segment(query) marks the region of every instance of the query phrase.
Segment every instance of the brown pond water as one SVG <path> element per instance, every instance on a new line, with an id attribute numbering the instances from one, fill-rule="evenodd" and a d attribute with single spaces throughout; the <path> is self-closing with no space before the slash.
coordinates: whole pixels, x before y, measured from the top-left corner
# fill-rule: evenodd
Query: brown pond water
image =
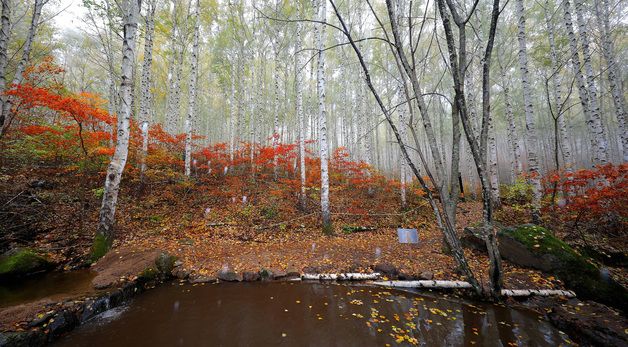
<path id="1" fill-rule="evenodd" d="M 529 311 L 509 309 L 501 306 L 466 303 L 457 299 L 362 286 L 316 283 L 284 283 L 250 283 L 209 285 L 166 285 L 142 294 L 124 308 L 107 312 L 60 339 L 55 346 L 256 346 L 384 346 L 411 345 L 415 343 L 422 346 L 558 346 L 570 344 L 569 338 Z"/>
<path id="2" fill-rule="evenodd" d="M 79 295 L 94 291 L 91 282 L 96 274 L 88 269 L 84 269 L 69 272 L 53 272 L 29 277 L 0 285 L 0 308 L 36 301 L 40 299 L 47 298 L 53 299 L 62 297 Z"/>

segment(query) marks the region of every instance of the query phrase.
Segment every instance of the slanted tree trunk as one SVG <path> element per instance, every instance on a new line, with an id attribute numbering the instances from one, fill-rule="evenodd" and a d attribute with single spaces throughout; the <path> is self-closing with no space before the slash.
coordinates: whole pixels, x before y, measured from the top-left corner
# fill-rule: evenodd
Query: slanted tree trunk
<path id="1" fill-rule="evenodd" d="M 196 93 L 198 73 L 198 60 L 199 42 L 200 20 L 199 16 L 200 8 L 200 0 L 196 0 L 196 3 L 193 16 L 195 21 L 194 28 L 193 47 L 191 57 L 188 106 L 188 111 L 187 118 L 185 122 L 185 131 L 186 135 L 185 142 L 185 157 L 184 164 L 185 176 L 189 177 L 191 173 L 192 153 L 192 131 L 196 108 Z"/>
<path id="2" fill-rule="evenodd" d="M 540 203 L 542 196 L 542 188 L 541 184 L 537 150 L 537 144 L 538 140 L 536 130 L 536 125 L 532 101 L 532 92 L 529 79 L 528 60 L 526 42 L 527 41 L 525 24 L 526 24 L 523 0 L 516 0 L 516 8 L 518 20 L 518 32 L 517 37 L 519 45 L 518 57 L 519 61 L 522 85 L 527 137 L 526 135 L 526 140 L 528 167 L 533 193 L 533 218 L 537 223 L 540 218 Z"/>
<path id="3" fill-rule="evenodd" d="M 613 101 L 621 139 L 623 161 L 628 163 L 628 130 L 626 126 L 626 108 L 621 79 L 621 65 L 616 64 L 611 35 L 609 20 L 610 14 L 608 0 L 599 0 L 594 0 L 597 22 L 602 34 L 600 38 L 601 42 L 601 51 L 607 66 L 606 70 Z"/>
<path id="4" fill-rule="evenodd" d="M 326 0 L 319 0 L 317 8 L 318 12 L 318 19 L 321 23 L 318 26 L 317 36 L 318 64 L 317 77 L 318 85 L 317 90 L 318 94 L 319 112 L 319 138 L 320 150 L 321 172 L 321 202 L 322 228 L 324 233 L 333 233 L 332 227 L 329 200 L 329 178 L 328 157 L 326 100 L 325 87 L 325 54 L 324 49 L 326 26 L 324 23 L 326 23 Z"/>
<path id="5" fill-rule="evenodd" d="M 306 179 L 305 150 L 303 100 L 302 90 L 303 88 L 303 69 L 304 65 L 302 57 L 304 55 L 300 52 L 302 45 L 302 23 L 297 21 L 296 28 L 295 57 L 295 78 L 296 100 L 296 109 L 298 125 L 299 139 L 299 151 L 300 185 L 300 194 L 299 199 L 301 208 L 305 211 L 306 205 Z"/>
<path id="6" fill-rule="evenodd" d="M 118 114 L 117 141 L 113 157 L 108 167 L 104 188 L 103 199 L 99 217 L 99 221 L 92 251 L 92 258 L 96 259 L 102 256 L 108 251 L 112 244 L 114 236 L 115 213 L 122 175 L 127 160 L 129 143 L 133 79 L 133 66 L 135 62 L 136 46 L 136 34 L 141 0 L 125 0 L 122 6 L 123 14 L 123 39 L 121 76 L 122 80 L 120 86 L 121 102 Z"/>
<path id="7" fill-rule="evenodd" d="M 47 0 L 34 0 L 34 6 L 28 33 L 23 46 L 22 55 L 18 62 L 13 80 L 11 85 L 17 85 L 21 83 L 23 79 L 23 73 L 30 59 L 30 54 L 38 26 L 39 26 L 39 20 L 43 6 L 49 1 Z M 0 117 L 0 137 L 5 134 L 12 120 L 11 110 L 12 102 L 11 98 L 0 99 L 2 101 L 2 105 Z"/>

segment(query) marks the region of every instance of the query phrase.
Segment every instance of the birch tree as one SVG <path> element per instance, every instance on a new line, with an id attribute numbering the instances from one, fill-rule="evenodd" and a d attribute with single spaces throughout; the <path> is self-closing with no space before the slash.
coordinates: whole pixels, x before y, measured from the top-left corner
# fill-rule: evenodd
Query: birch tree
<path id="1" fill-rule="evenodd" d="M 11 3 L 10 5 L 11 0 L 1 0 L 2 11 L 0 21 L 0 107 L 7 102 L 7 97 L 4 93 L 6 89 L 6 82 L 7 78 L 6 73 L 6 69 L 9 61 L 8 52 L 9 41 L 11 34 Z M 0 108 L 0 136 L 2 135 L 6 118 L 4 114 L 2 114 L 2 108 Z"/>
<path id="2" fill-rule="evenodd" d="M 325 53 L 324 49 L 326 26 L 326 0 L 318 0 L 317 6 L 318 20 L 319 21 L 317 33 L 318 65 L 317 72 L 317 86 L 319 110 L 319 134 L 321 177 L 321 204 L 322 226 L 324 234 L 333 232 L 331 221 L 331 217 L 329 199 L 329 170 L 328 163 L 329 157 L 328 153 L 327 132 L 327 118 L 326 105 L 325 82 Z"/>
<path id="3" fill-rule="evenodd" d="M 300 182 L 300 194 L 299 199 L 301 208 L 306 209 L 306 176 L 305 153 L 305 139 L 303 105 L 303 71 L 304 65 L 302 57 L 303 55 L 301 51 L 302 47 L 302 23 L 297 21 L 296 26 L 295 59 L 295 81 L 296 103 L 296 109 L 298 125 L 299 139 L 299 160 Z"/>
<path id="4" fill-rule="evenodd" d="M 519 45 L 518 57 L 523 93 L 523 97 L 526 127 L 526 141 L 528 169 L 533 192 L 533 217 L 535 221 L 539 221 L 540 206 L 540 202 L 542 195 L 542 189 L 537 150 L 536 146 L 538 141 L 532 99 L 533 101 L 528 65 L 526 26 L 526 20 L 524 8 L 524 0 L 516 0 L 516 12 L 518 20 L 518 31 L 517 38 Z"/>
<path id="5" fill-rule="evenodd" d="M 571 13 L 571 6 L 569 0 L 564 0 L 562 4 L 564 12 L 563 18 L 568 38 L 570 50 L 570 60 L 573 73 L 575 77 L 581 103 L 586 122 L 589 128 L 591 135 L 591 147 L 593 154 L 593 162 L 602 164 L 607 162 L 607 147 L 598 106 L 596 102 L 593 100 L 582 73 L 582 65 L 580 59 L 580 54 L 578 48 L 578 40 L 574 32 L 573 23 Z"/>
<path id="6" fill-rule="evenodd" d="M 152 97 L 151 92 L 152 74 L 153 52 L 153 47 L 155 24 L 154 19 L 156 8 L 156 0 L 149 0 L 145 2 L 147 5 L 145 21 L 145 37 L 144 54 L 142 66 L 142 73 L 140 85 L 140 104 L 139 117 L 140 121 L 151 122 L 152 109 L 151 106 Z"/>
<path id="7" fill-rule="evenodd" d="M 196 0 L 193 16 L 194 18 L 194 29 L 193 46 L 191 55 L 190 76 L 189 87 L 188 110 L 187 117 L 185 123 L 185 131 L 186 135 L 185 146 L 185 155 L 184 166 L 185 174 L 188 178 L 191 172 L 192 136 L 192 131 L 195 113 L 196 111 L 196 93 L 198 73 L 198 61 L 200 26 L 200 20 L 199 16 L 200 10 L 200 0 Z"/>
<path id="8" fill-rule="evenodd" d="M 13 80 L 11 85 L 18 85 L 22 82 L 24 71 L 30 60 L 30 55 L 40 21 L 41 12 L 43 7 L 49 0 L 35 0 L 28 33 L 22 49 L 22 54 L 20 59 L 17 64 Z M 11 98 L 0 98 L 2 105 L 0 117 L 0 136 L 4 134 L 11 122 L 12 115 L 10 114 L 11 110 Z M 4 10 L 4 2 L 3 4 L 3 12 Z M 4 19 L 2 25 L 4 25 Z"/>
<path id="9" fill-rule="evenodd" d="M 611 38 L 611 33 L 609 21 L 610 14 L 608 0 L 595 0 L 594 3 L 596 19 L 601 32 L 600 38 L 601 42 L 601 51 L 606 63 L 606 71 L 612 96 L 614 107 L 619 129 L 622 148 L 623 161 L 628 162 L 628 129 L 625 124 L 626 120 L 626 108 L 622 84 L 621 74 L 622 68 L 616 61 Z"/>
<path id="10" fill-rule="evenodd" d="M 118 114 L 117 140 L 113 157 L 107 169 L 102 205 L 100 211 L 98 225 L 92 251 L 92 259 L 98 259 L 108 251 L 112 244 L 114 236 L 115 213 L 120 187 L 120 183 L 127 159 L 130 135 L 130 127 L 133 79 L 133 66 L 135 62 L 136 46 L 136 37 L 141 0 L 126 0 L 122 3 L 123 19 L 123 37 L 120 91 L 121 102 Z"/>

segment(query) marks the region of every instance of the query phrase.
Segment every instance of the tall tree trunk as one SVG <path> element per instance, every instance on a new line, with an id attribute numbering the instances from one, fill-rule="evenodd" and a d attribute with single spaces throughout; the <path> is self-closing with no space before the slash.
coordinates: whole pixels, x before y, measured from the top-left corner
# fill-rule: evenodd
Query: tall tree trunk
<path id="1" fill-rule="evenodd" d="M 573 165 L 572 151 L 569 141 L 567 128 L 565 120 L 563 116 L 560 112 L 563 104 L 562 87 L 561 79 L 559 73 L 560 69 L 555 41 L 555 27 L 549 11 L 549 1 L 545 1 L 545 17 L 548 33 L 548 37 L 550 48 L 550 56 L 552 67 L 552 78 L 554 86 L 553 92 L 555 107 L 558 111 L 558 118 L 557 120 L 559 129 L 560 139 L 555 140 L 560 142 L 565 168 L 571 172 Z"/>
<path id="2" fill-rule="evenodd" d="M 563 17 L 569 41 L 571 65 L 578 89 L 580 100 L 585 118 L 589 128 L 593 158 L 594 163 L 605 163 L 607 159 L 606 154 L 607 147 L 598 107 L 596 103 L 592 101 L 591 96 L 581 72 L 582 66 L 578 49 L 578 41 L 574 32 L 571 12 L 571 8 L 569 0 L 563 0 L 564 17 Z"/>
<path id="3" fill-rule="evenodd" d="M 276 181 L 278 178 L 278 147 L 280 139 L 279 128 L 279 60 L 279 51 L 278 32 L 273 44 L 274 68 L 275 69 L 274 74 L 274 118 L 273 143 L 273 176 Z"/>
<path id="4" fill-rule="evenodd" d="M 11 16 L 11 0 L 1 0 L 2 11 L 0 19 L 0 93 L 0 106 L 4 105 L 7 101 L 7 96 L 4 94 L 6 89 L 6 82 L 7 78 L 6 73 L 6 69 L 9 60 L 8 55 L 8 48 L 11 32 L 11 24 L 10 20 Z M 4 114 L 1 114 L 2 109 L 0 107 L 0 136 L 2 132 L 6 118 Z"/>
<path id="5" fill-rule="evenodd" d="M 603 123 L 602 116 L 599 104 L 597 88 L 595 80 L 595 74 L 592 66 L 588 30 L 584 16 L 583 0 L 575 0 L 575 10 L 578 24 L 581 47 L 583 54 L 583 60 L 586 79 L 588 89 L 589 103 L 594 122 L 595 132 L 595 148 L 598 152 L 598 160 L 600 164 L 606 164 L 609 160 L 609 152 L 607 138 Z"/>
<path id="6" fill-rule="evenodd" d="M 152 116 L 151 107 L 152 96 L 150 88 L 152 81 L 152 70 L 153 38 L 155 27 L 154 17 L 156 8 L 155 0 L 148 0 L 147 3 L 148 6 L 145 21 L 146 26 L 145 31 L 145 38 L 144 55 L 142 67 L 142 73 L 140 85 L 140 100 L 139 121 L 152 123 L 151 114 Z"/>
<path id="7" fill-rule="evenodd" d="M 323 232 L 329 234 L 333 232 L 331 221 L 330 207 L 329 202 L 329 176 L 328 159 L 327 126 L 326 97 L 325 90 L 325 54 L 324 50 L 326 26 L 326 10 L 326 0 L 318 0 L 318 20 L 322 23 L 318 25 L 317 37 L 318 59 L 318 64 L 317 77 L 318 85 L 317 89 L 318 93 L 319 113 L 319 134 L 321 173 L 321 203 L 322 225 Z"/>
<path id="8" fill-rule="evenodd" d="M 192 152 L 192 131 L 196 108 L 196 94 L 198 74 L 198 64 L 199 42 L 200 20 L 199 16 L 200 10 L 200 0 L 196 0 L 196 2 L 193 16 L 195 21 L 194 26 L 193 49 L 192 48 L 190 71 L 188 110 L 187 118 L 185 122 L 185 131 L 186 135 L 185 144 L 185 156 L 184 165 L 185 174 L 188 178 L 191 174 Z"/>
<path id="9" fill-rule="evenodd" d="M 526 138 L 528 169 L 533 192 L 533 218 L 535 222 L 539 222 L 540 218 L 540 203 L 542 196 L 542 188 L 541 184 L 537 150 L 536 146 L 538 141 L 532 99 L 532 92 L 529 79 L 528 60 L 526 43 L 527 39 L 525 25 L 526 23 L 523 0 L 516 0 L 516 11 L 518 19 L 518 32 L 517 37 L 519 45 L 518 57 L 519 61 L 522 85 L 527 137 Z"/>
<path id="10" fill-rule="evenodd" d="M 17 85 L 22 83 L 24 71 L 30 60 L 30 54 L 38 26 L 39 26 L 39 20 L 43 6 L 49 1 L 47 0 L 35 0 L 29 30 L 23 46 L 22 55 L 18 62 L 13 80 L 11 85 Z M 2 103 L 0 118 L 0 137 L 5 134 L 12 120 L 11 110 L 12 102 L 11 98 L 5 98 L 1 99 Z"/>
<path id="11" fill-rule="evenodd" d="M 97 259 L 106 253 L 112 244 L 114 236 L 115 213 L 122 175 L 127 160 L 130 134 L 130 126 L 133 78 L 132 74 L 136 51 L 136 34 L 141 0 L 126 0 L 123 4 L 123 25 L 124 31 L 122 53 L 122 65 L 121 74 L 122 80 L 120 86 L 121 102 L 118 114 L 117 141 L 113 157 L 108 167 L 104 189 L 103 199 L 99 217 L 99 221 L 92 251 L 92 259 Z"/>
<path id="12" fill-rule="evenodd" d="M 303 102 L 303 97 L 302 93 L 303 85 L 303 62 L 301 49 L 302 45 L 302 23 L 297 21 L 296 28 L 295 57 L 295 78 L 296 100 L 296 109 L 298 125 L 299 139 L 299 148 L 300 188 L 300 194 L 299 199 L 301 208 L 305 211 L 306 205 L 306 181 L 305 148 Z"/>
<path id="13" fill-rule="evenodd" d="M 606 71 L 612 96 L 620 134 L 622 149 L 623 162 L 628 162 L 628 130 L 626 126 L 626 108 L 622 85 L 621 70 L 622 67 L 616 63 L 611 36 L 609 21 L 610 14 L 608 0 L 599 0 L 594 0 L 595 12 L 598 25 L 601 31 L 601 51 L 607 66 Z"/>

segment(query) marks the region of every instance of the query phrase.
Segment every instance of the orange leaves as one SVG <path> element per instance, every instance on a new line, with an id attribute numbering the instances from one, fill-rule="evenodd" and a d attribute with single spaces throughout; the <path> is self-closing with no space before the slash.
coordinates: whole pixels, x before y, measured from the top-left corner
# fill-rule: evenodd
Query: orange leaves
<path id="1" fill-rule="evenodd" d="M 628 164 L 613 165 L 609 164 L 602 166 L 598 166 L 593 169 L 585 169 L 576 171 L 572 173 L 566 172 L 554 172 L 547 177 L 545 181 L 551 185 L 547 193 L 556 193 L 563 198 L 564 203 L 561 203 L 559 218 L 566 220 L 574 220 L 586 218 L 595 221 L 609 215 L 614 215 L 626 219 L 626 206 L 628 206 Z"/>

